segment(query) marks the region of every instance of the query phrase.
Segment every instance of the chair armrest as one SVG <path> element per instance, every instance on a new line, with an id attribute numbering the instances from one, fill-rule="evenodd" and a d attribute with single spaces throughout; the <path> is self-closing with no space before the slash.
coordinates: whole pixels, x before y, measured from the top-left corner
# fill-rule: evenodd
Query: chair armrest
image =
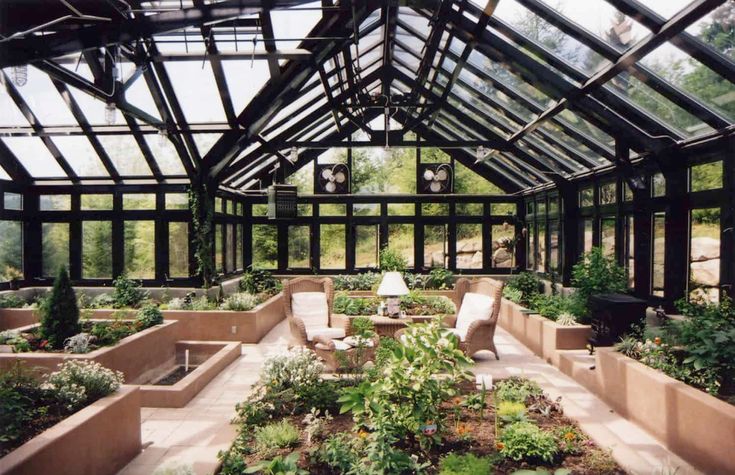
<path id="1" fill-rule="evenodd" d="M 295 343 L 305 346 L 308 344 L 307 334 L 306 331 L 305 324 L 301 318 L 296 317 L 292 317 L 288 319 L 292 337 L 296 340 Z"/>
<path id="2" fill-rule="evenodd" d="M 313 338 L 312 343 L 316 344 L 318 343 L 326 346 L 328 350 L 333 351 L 336 349 L 334 341 L 330 338 L 324 335 L 317 335 Z"/>
<path id="3" fill-rule="evenodd" d="M 330 326 L 334 328 L 344 328 L 345 332 L 347 336 L 351 335 L 351 319 L 349 316 L 342 314 L 331 314 Z"/>
<path id="4" fill-rule="evenodd" d="M 476 320 L 470 324 L 465 339 L 466 343 L 472 341 L 474 334 L 480 330 L 485 327 L 491 327 L 495 325 L 495 322 L 489 319 L 484 319 L 482 320 Z"/>
<path id="5" fill-rule="evenodd" d="M 451 328 L 455 328 L 456 326 L 456 322 L 457 318 L 456 315 L 447 315 L 442 319 L 442 323 L 444 327 Z"/>

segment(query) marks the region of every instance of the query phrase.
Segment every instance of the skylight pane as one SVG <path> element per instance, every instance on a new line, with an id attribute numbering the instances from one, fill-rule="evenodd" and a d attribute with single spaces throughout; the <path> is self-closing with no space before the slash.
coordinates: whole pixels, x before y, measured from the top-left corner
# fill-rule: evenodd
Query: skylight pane
<path id="1" fill-rule="evenodd" d="M 199 61 L 166 62 L 165 67 L 171 80 L 176 95 L 188 123 L 225 122 L 226 118 L 211 66 L 208 62 L 203 63 Z"/>
<path id="2" fill-rule="evenodd" d="M 0 180 L 6 180 L 10 181 L 11 179 L 10 177 L 4 169 L 0 165 Z"/>
<path id="3" fill-rule="evenodd" d="M 322 17 L 321 6 L 321 2 L 313 2 L 308 4 L 299 6 L 300 10 L 296 11 L 282 10 L 275 10 L 271 11 L 271 17 L 273 25 L 274 35 L 276 39 L 304 39 Z M 303 10 L 308 7 L 312 7 L 314 10 Z"/>
<path id="4" fill-rule="evenodd" d="M 34 67 L 30 66 L 28 69 L 28 82 L 22 87 L 16 88 L 26 103 L 42 125 L 76 125 L 77 123 L 69 108 L 49 78 L 48 75 Z"/>
<path id="5" fill-rule="evenodd" d="M 52 140 L 75 172 L 78 176 L 85 177 L 97 177 L 108 176 L 108 173 L 91 144 L 85 136 L 54 136 Z"/>
<path id="6" fill-rule="evenodd" d="M 580 132 L 595 139 L 602 144 L 607 145 L 611 150 L 615 144 L 614 138 L 582 117 L 577 113 L 569 109 L 565 109 L 559 113 L 559 117 L 563 119 L 573 127 Z"/>
<path id="7" fill-rule="evenodd" d="M 125 92 L 125 97 L 127 102 L 156 118 L 161 119 L 160 115 L 146 82 L 142 76 L 136 79 Z"/>
<path id="8" fill-rule="evenodd" d="M 78 104 L 88 122 L 92 125 L 107 125 L 106 115 L 105 111 L 106 105 L 105 101 L 96 98 L 76 88 L 69 86 L 69 89 L 73 97 Z M 119 110 L 116 109 L 115 114 L 115 124 L 124 124 L 125 122 L 123 117 Z"/>
<path id="9" fill-rule="evenodd" d="M 227 84 L 230 94 L 232 103 L 236 114 L 240 114 L 270 78 L 270 74 L 267 61 L 263 60 L 258 61 L 224 61 L 222 62 Z"/>
<path id="10" fill-rule="evenodd" d="M 36 178 L 47 177 L 65 177 L 66 175 L 62 168 L 51 154 L 40 138 L 36 137 L 7 137 L 2 139 L 32 177 Z"/>
<path id="11" fill-rule="evenodd" d="M 199 152 L 200 156 L 204 157 L 209 151 L 212 147 L 222 135 L 221 133 L 209 133 L 205 134 L 192 134 L 195 143 Z"/>
<path id="12" fill-rule="evenodd" d="M 146 134 L 145 137 L 146 142 L 153 155 L 156 162 L 162 174 L 167 176 L 176 175 L 187 175 L 177 151 L 172 142 L 166 136 Z"/>
<path id="13" fill-rule="evenodd" d="M 732 34 L 732 19 L 735 12 L 735 4 L 732 2 L 726 2 L 725 4 L 714 10 L 686 29 L 686 32 L 694 36 L 717 51 L 731 59 L 735 59 L 735 46 Z"/>
<path id="14" fill-rule="evenodd" d="M 646 7 L 654 11 L 665 19 L 669 19 L 679 12 L 691 2 L 691 0 L 646 0 L 644 3 Z"/>
<path id="15" fill-rule="evenodd" d="M 0 110 L 2 111 L 0 114 L 0 126 L 29 126 L 28 122 L 8 94 L 4 87 L 0 87 Z"/>
<path id="16" fill-rule="evenodd" d="M 150 176 L 152 173 L 146 162 L 141 150 L 133 137 L 129 135 L 99 135 L 98 138 L 107 152 L 119 174 L 123 176 Z"/>

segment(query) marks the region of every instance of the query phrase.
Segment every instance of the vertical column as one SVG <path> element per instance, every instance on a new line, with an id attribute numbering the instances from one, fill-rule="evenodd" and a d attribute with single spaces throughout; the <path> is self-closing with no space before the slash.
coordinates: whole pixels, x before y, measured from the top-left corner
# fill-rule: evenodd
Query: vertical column
<path id="1" fill-rule="evenodd" d="M 33 280 L 42 276 L 42 225 L 38 216 L 39 204 L 39 199 L 37 193 L 33 192 L 25 192 L 23 195 L 23 212 L 26 217 L 24 221 L 23 228 L 24 265 L 25 277 L 29 284 L 33 286 Z"/>
<path id="2" fill-rule="evenodd" d="M 155 279 L 160 283 L 165 284 L 169 274 L 169 239 L 168 218 L 165 209 L 165 193 L 160 191 L 156 193 L 156 208 L 159 219 L 155 219 L 154 243 L 155 241 Z M 163 215 L 164 219 L 160 219 Z"/>
<path id="3" fill-rule="evenodd" d="M 735 156 L 732 152 L 735 148 L 735 138 L 728 138 L 724 145 L 723 150 L 730 150 L 729 154 L 723 154 L 723 183 L 721 211 L 721 253 L 720 268 L 721 296 L 728 295 L 735 299 Z"/>
<path id="4" fill-rule="evenodd" d="M 669 310 L 673 310 L 673 302 L 685 296 L 688 278 L 689 250 L 689 241 L 688 180 L 688 171 L 684 157 L 668 156 L 666 162 L 672 166 L 664 170 L 666 181 L 666 192 L 668 204 L 666 213 L 665 264 L 664 296 Z"/>
<path id="5" fill-rule="evenodd" d="M 118 190 L 113 193 L 113 209 L 115 218 L 112 221 L 112 261 L 113 277 L 117 277 L 124 272 L 124 265 L 125 261 L 124 250 L 125 240 L 124 223 L 122 210 L 123 206 L 123 194 Z"/>
<path id="6" fill-rule="evenodd" d="M 69 274 L 72 281 L 80 280 L 82 277 L 82 253 L 83 249 L 82 242 L 83 242 L 82 221 L 80 213 L 81 205 L 80 193 L 77 190 L 70 195 L 71 205 L 71 215 L 76 218 L 70 220 L 69 227 L 69 254 L 70 258 L 69 265 Z"/>
<path id="7" fill-rule="evenodd" d="M 580 224 L 579 217 L 579 210 L 578 189 L 574 184 L 568 183 L 559 190 L 559 195 L 561 200 L 560 217 L 561 228 L 560 232 L 561 262 L 561 270 L 562 284 L 565 286 L 571 286 L 572 272 L 572 268 L 576 262 L 579 255 L 579 246 L 580 242 L 579 235 Z"/>

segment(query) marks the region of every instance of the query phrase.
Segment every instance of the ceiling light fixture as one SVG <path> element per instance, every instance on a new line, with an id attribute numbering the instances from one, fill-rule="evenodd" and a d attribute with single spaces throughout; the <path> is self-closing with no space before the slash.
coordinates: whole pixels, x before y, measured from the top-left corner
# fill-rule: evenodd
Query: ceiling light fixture
<path id="1" fill-rule="evenodd" d="M 486 156 L 488 151 L 487 150 L 483 145 L 481 145 L 477 147 L 476 154 L 476 162 L 480 162 L 484 160 Z"/>
<path id="2" fill-rule="evenodd" d="M 110 102 L 105 105 L 105 109 L 104 114 L 107 125 L 114 125 L 116 121 L 117 108 L 116 108 L 115 104 Z"/>
<path id="3" fill-rule="evenodd" d="M 288 157 L 288 161 L 293 164 L 297 162 L 299 157 L 298 156 L 299 152 L 297 147 L 293 146 L 290 150 Z"/>
<path id="4" fill-rule="evenodd" d="M 26 65 L 13 66 L 11 73 L 12 81 L 15 85 L 19 87 L 23 87 L 27 83 L 28 77 L 28 66 Z"/>

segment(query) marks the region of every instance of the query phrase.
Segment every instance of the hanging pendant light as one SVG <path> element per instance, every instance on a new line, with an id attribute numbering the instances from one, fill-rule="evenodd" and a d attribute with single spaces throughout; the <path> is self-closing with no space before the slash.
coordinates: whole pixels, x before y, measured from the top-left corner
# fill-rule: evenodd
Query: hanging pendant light
<path id="1" fill-rule="evenodd" d="M 116 115 L 117 111 L 116 107 L 114 103 L 107 103 L 105 106 L 105 120 L 108 125 L 114 125 L 116 121 Z"/>
<path id="2" fill-rule="evenodd" d="M 22 87 L 27 83 L 28 77 L 28 69 L 27 65 L 20 65 L 18 66 L 13 66 L 11 74 L 12 80 L 15 86 Z"/>
<path id="3" fill-rule="evenodd" d="M 290 163 L 295 164 L 298 160 L 298 148 L 294 146 L 292 147 L 291 147 L 288 159 Z"/>
<path id="4" fill-rule="evenodd" d="M 476 154 L 476 161 L 478 162 L 482 161 L 485 157 L 487 152 L 484 146 L 481 145 L 477 147 Z"/>
<path id="5" fill-rule="evenodd" d="M 164 149 L 166 147 L 166 143 L 168 139 L 168 134 L 166 129 L 162 128 L 161 128 L 158 133 L 158 145 L 160 149 Z"/>

